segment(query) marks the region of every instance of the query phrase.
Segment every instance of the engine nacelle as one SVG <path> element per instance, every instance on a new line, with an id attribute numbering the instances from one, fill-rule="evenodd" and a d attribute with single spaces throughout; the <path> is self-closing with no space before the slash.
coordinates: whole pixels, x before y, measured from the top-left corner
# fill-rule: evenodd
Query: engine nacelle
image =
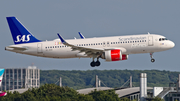
<path id="1" fill-rule="evenodd" d="M 128 55 L 124 54 L 122 54 L 122 60 L 127 60 L 128 59 Z"/>
<path id="2" fill-rule="evenodd" d="M 106 61 L 114 61 L 127 60 L 128 59 L 128 55 L 124 54 L 123 55 L 120 49 L 115 49 L 113 50 L 109 50 L 104 52 L 104 53 L 101 57 L 102 59 L 106 59 Z"/>

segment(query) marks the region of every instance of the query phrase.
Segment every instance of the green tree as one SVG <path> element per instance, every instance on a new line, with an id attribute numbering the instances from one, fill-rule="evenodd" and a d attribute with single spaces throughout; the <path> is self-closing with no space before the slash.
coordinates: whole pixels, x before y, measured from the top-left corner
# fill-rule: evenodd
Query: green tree
<path id="1" fill-rule="evenodd" d="M 85 71 L 75 70 L 70 71 L 60 70 L 41 70 L 41 85 L 47 83 L 54 83 L 59 80 L 59 76 L 60 77 L 64 78 L 62 80 L 63 86 L 68 86 L 73 88 L 76 89 L 88 88 L 93 87 L 93 86 L 95 82 L 95 75 L 98 75 L 99 78 L 106 86 L 111 87 L 119 87 L 125 83 L 129 78 L 129 76 L 132 76 L 133 78 L 133 86 L 139 86 L 139 74 L 143 72 L 147 73 L 147 77 L 148 85 L 149 87 L 158 86 L 167 87 L 170 81 L 171 82 L 176 82 L 178 77 L 178 74 L 180 74 L 180 72 L 175 72 L 155 70 L 89 70 Z"/>
<path id="2" fill-rule="evenodd" d="M 92 96 L 87 94 L 88 95 L 80 94 L 79 94 L 76 100 L 79 101 L 95 101 Z"/>
<path id="3" fill-rule="evenodd" d="M 120 101 L 120 99 L 119 99 L 117 94 L 116 94 L 114 90 L 100 91 L 102 90 L 98 91 L 96 89 L 89 94 L 90 95 L 91 95 L 95 101 Z"/>
<path id="4" fill-rule="evenodd" d="M 125 97 L 123 98 L 121 98 L 120 101 L 129 101 L 131 100 Z"/>

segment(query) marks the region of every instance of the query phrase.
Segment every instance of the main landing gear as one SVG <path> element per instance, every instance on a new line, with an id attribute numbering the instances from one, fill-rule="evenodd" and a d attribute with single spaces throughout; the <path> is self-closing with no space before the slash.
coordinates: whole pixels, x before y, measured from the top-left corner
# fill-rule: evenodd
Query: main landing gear
<path id="1" fill-rule="evenodd" d="M 91 67 L 100 66 L 99 57 L 98 57 L 96 63 L 93 58 L 93 61 L 90 63 Z"/>
<path id="2" fill-rule="evenodd" d="M 153 64 L 155 61 L 155 59 L 153 57 L 153 53 L 150 53 L 151 61 Z"/>

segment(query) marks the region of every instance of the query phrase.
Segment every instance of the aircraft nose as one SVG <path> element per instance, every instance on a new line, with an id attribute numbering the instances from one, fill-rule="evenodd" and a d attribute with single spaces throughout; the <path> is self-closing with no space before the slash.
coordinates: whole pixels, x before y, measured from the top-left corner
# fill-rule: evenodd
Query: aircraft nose
<path id="1" fill-rule="evenodd" d="M 175 46 L 175 43 L 171 41 L 169 44 L 169 47 L 172 48 Z"/>

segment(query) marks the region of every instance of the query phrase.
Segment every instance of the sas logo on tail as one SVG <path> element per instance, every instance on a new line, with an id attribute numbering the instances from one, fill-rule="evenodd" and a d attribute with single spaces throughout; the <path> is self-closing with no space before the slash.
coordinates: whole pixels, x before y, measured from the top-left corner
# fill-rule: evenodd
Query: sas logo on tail
<path id="1" fill-rule="evenodd" d="M 14 42 L 22 42 L 20 41 L 25 42 L 31 41 L 30 40 L 30 36 L 32 35 L 28 34 L 30 35 L 25 36 L 27 35 L 20 36 L 22 35 L 17 35 L 16 39 L 18 39 Z"/>

